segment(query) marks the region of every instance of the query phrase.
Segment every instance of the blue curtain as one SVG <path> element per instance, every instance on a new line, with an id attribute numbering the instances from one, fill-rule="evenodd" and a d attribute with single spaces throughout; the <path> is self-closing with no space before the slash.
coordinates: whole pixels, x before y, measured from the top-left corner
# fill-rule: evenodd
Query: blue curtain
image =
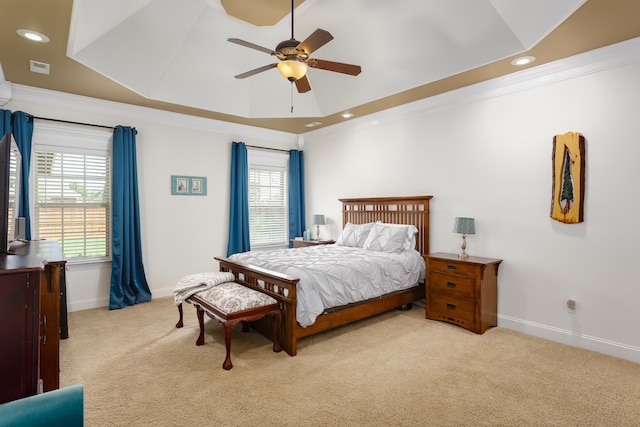
<path id="1" fill-rule="evenodd" d="M 25 239 L 31 240 L 31 224 L 29 204 L 29 185 L 28 181 L 30 170 L 31 153 L 32 149 L 33 119 L 27 114 L 21 111 L 17 111 L 12 114 L 12 132 L 21 155 L 22 160 L 20 178 L 19 203 L 18 216 L 25 218 Z"/>
<path id="2" fill-rule="evenodd" d="M 304 162 L 303 151 L 295 150 L 291 150 L 289 161 L 289 177 L 288 181 L 289 185 L 289 235 L 291 238 L 302 235 L 306 228 L 305 215 L 304 176 Z M 292 242 L 290 241 L 289 246 L 292 247 Z"/>
<path id="3" fill-rule="evenodd" d="M 248 158 L 246 145 L 242 142 L 233 142 L 232 151 L 230 185 L 230 207 L 229 230 L 227 256 L 237 253 L 248 251 L 250 250 L 249 219 L 248 194 Z"/>
<path id="4" fill-rule="evenodd" d="M 136 128 L 117 126 L 113 135 L 113 150 L 112 206 L 112 266 L 109 309 L 117 309 L 136 304 L 150 301 L 152 296 L 145 275 L 142 260 L 142 250 L 141 246 L 136 151 Z"/>
<path id="5" fill-rule="evenodd" d="M 11 111 L 9 110 L 0 109 L 0 139 L 6 133 L 11 131 Z"/>

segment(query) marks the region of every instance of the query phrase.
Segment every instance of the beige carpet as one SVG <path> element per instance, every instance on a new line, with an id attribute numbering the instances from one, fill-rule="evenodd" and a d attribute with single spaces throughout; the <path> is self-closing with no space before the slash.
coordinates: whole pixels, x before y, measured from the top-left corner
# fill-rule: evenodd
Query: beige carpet
<path id="1" fill-rule="evenodd" d="M 422 307 L 405 312 L 395 311 L 300 341 L 297 357 L 272 352 L 270 341 L 254 332 L 242 333 L 239 326 L 234 330 L 232 346 L 233 369 L 225 372 L 221 367 L 225 353 L 221 327 L 211 319 L 206 324 L 206 346 L 195 347 L 198 329 L 194 307 L 185 304 L 185 328 L 176 329 L 177 313 L 170 297 L 115 311 L 100 309 L 69 313 L 70 338 L 61 342 L 61 386 L 85 384 L 85 425 L 91 426 L 393 426 L 640 426 L 640 365 L 499 328 L 492 328 L 480 336 L 446 323 L 425 320 Z"/>

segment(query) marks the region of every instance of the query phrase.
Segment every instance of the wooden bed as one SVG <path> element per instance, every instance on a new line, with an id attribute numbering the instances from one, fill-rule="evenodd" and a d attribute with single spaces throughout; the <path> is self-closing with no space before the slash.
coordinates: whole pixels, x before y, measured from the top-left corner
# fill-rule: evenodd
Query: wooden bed
<path id="1" fill-rule="evenodd" d="M 246 266 L 235 263 L 226 258 L 216 258 L 220 264 L 220 271 L 233 273 L 237 282 L 268 294 L 279 301 L 282 314 L 281 330 L 279 335 L 281 347 L 291 356 L 296 356 L 298 339 L 331 329 L 412 303 L 425 297 L 425 289 L 422 283 L 408 289 L 358 303 L 327 310 L 317 318 L 314 324 L 303 328 L 296 322 L 296 287 L 298 278 L 254 266 Z M 416 239 L 416 249 L 422 254 L 429 254 L 429 202 L 432 196 L 416 196 L 408 197 L 338 199 L 342 202 L 342 223 L 360 224 L 378 221 L 399 224 L 413 224 L 419 230 Z M 269 338 L 273 336 L 273 319 L 269 316 L 251 324 L 253 328 Z"/>

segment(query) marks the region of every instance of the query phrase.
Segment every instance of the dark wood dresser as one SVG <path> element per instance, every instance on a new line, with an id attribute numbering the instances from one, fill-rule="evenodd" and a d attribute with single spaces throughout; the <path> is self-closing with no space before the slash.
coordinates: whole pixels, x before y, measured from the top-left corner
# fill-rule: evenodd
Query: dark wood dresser
<path id="1" fill-rule="evenodd" d="M 427 268 L 426 279 L 426 319 L 439 320 L 455 324 L 479 334 L 484 333 L 490 326 L 497 326 L 497 284 L 498 268 L 502 260 L 498 259 L 471 256 L 463 259 L 454 254 L 442 253 L 435 253 L 424 256 Z"/>
<path id="2" fill-rule="evenodd" d="M 33 241 L 28 243 L 14 245 L 11 249 L 14 255 L 0 254 L 0 341 L 2 345 L 0 352 L 0 403 L 59 388 L 60 304 L 66 259 L 57 241 Z"/>

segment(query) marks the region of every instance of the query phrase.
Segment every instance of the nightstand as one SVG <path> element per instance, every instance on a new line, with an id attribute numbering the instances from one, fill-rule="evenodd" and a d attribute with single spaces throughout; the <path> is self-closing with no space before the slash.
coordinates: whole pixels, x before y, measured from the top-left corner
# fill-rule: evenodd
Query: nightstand
<path id="1" fill-rule="evenodd" d="M 442 253 L 424 255 L 426 263 L 426 311 L 425 315 L 427 319 L 444 321 L 458 325 L 475 333 L 482 334 L 491 326 L 497 326 L 497 282 L 498 268 L 502 260 L 498 259 L 471 256 L 463 259 L 454 254 Z"/>
<path id="2" fill-rule="evenodd" d="M 298 240 L 292 239 L 293 244 L 293 248 L 299 248 L 308 246 L 323 245 L 332 244 L 336 242 L 333 240 L 307 240 L 309 241 L 302 240 Z"/>

